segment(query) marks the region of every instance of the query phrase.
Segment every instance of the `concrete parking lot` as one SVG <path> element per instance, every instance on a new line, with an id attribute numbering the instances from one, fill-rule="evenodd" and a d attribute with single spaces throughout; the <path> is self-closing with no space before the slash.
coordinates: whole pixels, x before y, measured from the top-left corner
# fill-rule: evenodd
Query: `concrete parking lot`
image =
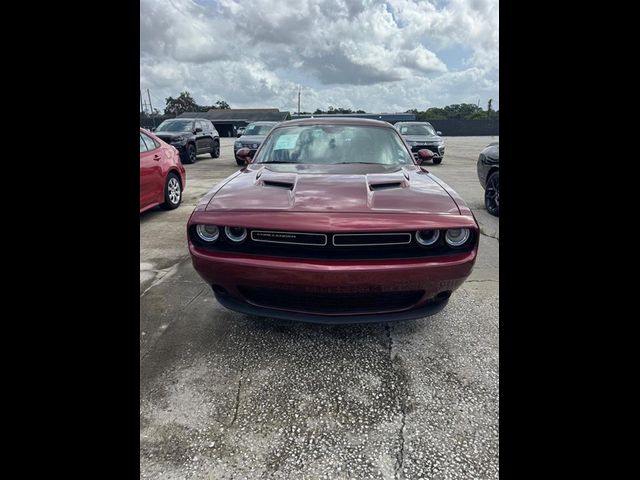
<path id="1" fill-rule="evenodd" d="M 179 479 L 234 479 L 257 478 L 296 479 L 498 479 L 498 304 L 499 220 L 486 212 L 476 172 L 476 160 L 481 149 L 498 137 L 446 137 L 446 154 L 442 165 L 425 167 L 455 189 L 473 210 L 481 226 L 480 250 L 474 272 L 441 313 L 428 318 L 405 322 L 341 326 L 314 325 L 249 317 L 226 310 L 217 303 L 209 286 L 203 283 L 191 266 L 186 241 L 186 222 L 198 199 L 216 183 L 238 169 L 233 159 L 232 138 L 223 138 L 221 159 L 203 155 L 187 168 L 187 185 L 182 206 L 170 212 L 155 209 L 140 215 L 140 478 Z"/>

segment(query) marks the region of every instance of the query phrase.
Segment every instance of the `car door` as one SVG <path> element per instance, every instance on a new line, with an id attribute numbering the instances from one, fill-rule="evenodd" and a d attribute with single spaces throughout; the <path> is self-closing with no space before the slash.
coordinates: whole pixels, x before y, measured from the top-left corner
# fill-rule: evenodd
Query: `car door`
<path id="1" fill-rule="evenodd" d="M 160 144 L 144 133 L 140 132 L 140 210 L 153 204 L 160 203 L 164 195 L 164 184 L 162 176 L 162 169 L 161 162 L 162 158 L 161 153 Z"/>
<path id="2" fill-rule="evenodd" d="M 204 121 L 199 120 L 195 122 L 195 126 L 201 129 L 202 131 L 197 133 L 197 139 L 198 153 L 208 153 L 211 149 L 211 143 L 210 134 L 208 130 L 207 126 Z"/>

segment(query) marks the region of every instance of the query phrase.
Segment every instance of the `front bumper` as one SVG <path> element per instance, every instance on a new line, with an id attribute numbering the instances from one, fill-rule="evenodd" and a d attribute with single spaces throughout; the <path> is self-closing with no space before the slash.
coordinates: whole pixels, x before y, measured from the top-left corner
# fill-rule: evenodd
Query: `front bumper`
<path id="1" fill-rule="evenodd" d="M 332 260 L 279 258 L 208 251 L 193 245 L 190 241 L 189 246 L 194 268 L 205 281 L 214 288 L 217 298 L 223 306 L 243 313 L 292 320 L 310 321 L 321 323 L 352 323 L 412 319 L 431 315 L 441 310 L 450 294 L 462 284 L 471 272 L 475 261 L 477 250 L 441 257 L 376 260 Z M 353 306 L 341 311 L 334 298 L 351 295 L 360 297 L 356 305 L 362 305 L 362 298 L 406 296 L 408 292 L 419 292 L 418 297 L 412 297 L 411 304 L 401 305 L 397 304 L 387 308 L 374 301 L 377 306 L 373 308 Z M 247 296 L 247 292 L 261 289 L 280 292 L 280 303 L 276 305 Z M 316 303 L 305 306 L 300 298 L 313 297 Z M 323 295 L 332 306 L 331 311 L 325 310 L 322 304 Z M 288 294 L 292 300 L 291 306 L 283 305 L 282 301 Z"/>
<path id="2" fill-rule="evenodd" d="M 181 155 L 187 154 L 186 153 L 186 142 L 184 143 L 170 143 L 170 145 L 176 148 Z"/>
<path id="3" fill-rule="evenodd" d="M 236 160 L 243 160 L 237 156 L 237 151 L 238 151 L 242 148 L 249 148 L 250 152 L 250 157 L 252 158 L 254 157 L 256 152 L 257 152 L 257 148 L 255 149 L 247 147 L 241 147 L 236 149 L 234 146 L 234 156 Z"/>
<path id="4" fill-rule="evenodd" d="M 412 146 L 411 148 L 413 156 L 417 159 L 417 152 L 422 149 L 427 149 L 431 150 L 434 154 L 434 158 L 443 158 L 445 151 L 445 146 L 424 145 L 418 145 L 416 146 Z"/>
<path id="5" fill-rule="evenodd" d="M 338 315 L 330 316 L 289 311 L 257 306 L 246 302 L 240 301 L 228 295 L 223 295 L 215 293 L 216 298 L 221 305 L 228 309 L 247 315 L 284 320 L 300 321 L 312 323 L 331 324 L 373 323 L 394 321 L 411 320 L 427 317 L 438 313 L 444 309 L 448 302 L 448 299 L 440 301 L 430 302 L 421 307 L 405 311 L 376 314 L 346 315 Z"/>

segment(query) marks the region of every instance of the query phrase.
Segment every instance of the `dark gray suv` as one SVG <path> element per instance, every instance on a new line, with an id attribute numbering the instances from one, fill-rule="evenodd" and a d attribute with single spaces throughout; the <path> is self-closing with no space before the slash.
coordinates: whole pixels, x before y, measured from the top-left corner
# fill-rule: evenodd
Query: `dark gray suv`
<path id="1" fill-rule="evenodd" d="M 250 154 L 251 158 L 256 152 L 258 148 L 267 135 L 279 122 L 269 121 L 258 121 L 249 124 L 246 128 L 241 138 L 234 142 L 234 156 L 238 165 L 240 166 L 244 165 L 244 160 L 237 156 L 237 151 L 243 148 L 249 148 L 251 152 Z"/>
<path id="2" fill-rule="evenodd" d="M 409 145 L 414 156 L 417 160 L 417 152 L 421 149 L 426 149 L 430 150 L 434 153 L 433 164 L 440 164 L 443 159 L 445 151 L 444 139 L 441 136 L 441 131 L 436 132 L 433 126 L 427 122 L 396 122 L 395 127 L 404 138 Z"/>
<path id="3" fill-rule="evenodd" d="M 159 138 L 173 146 L 180 152 L 180 156 L 183 163 L 194 163 L 198 154 L 209 153 L 213 159 L 220 157 L 220 141 L 218 132 L 213 125 L 210 120 L 199 118 L 176 118 L 163 121 L 155 130 L 154 133 Z"/>

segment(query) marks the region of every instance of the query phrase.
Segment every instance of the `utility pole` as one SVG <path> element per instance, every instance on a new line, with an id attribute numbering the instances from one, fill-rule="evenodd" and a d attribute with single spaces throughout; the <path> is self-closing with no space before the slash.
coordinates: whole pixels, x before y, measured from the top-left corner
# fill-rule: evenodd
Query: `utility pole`
<path id="1" fill-rule="evenodd" d="M 153 114 L 153 109 L 151 101 L 149 89 L 147 89 L 148 99 L 149 99 L 150 115 L 153 120 L 153 124 L 154 130 L 156 126 L 155 121 L 155 117 Z"/>
<path id="2" fill-rule="evenodd" d="M 153 110 L 151 101 L 149 89 L 147 89 L 147 91 L 149 102 L 150 110 L 150 114 L 153 114 Z"/>
<path id="3" fill-rule="evenodd" d="M 299 85 L 298 94 L 298 118 L 300 115 L 300 87 Z"/>

